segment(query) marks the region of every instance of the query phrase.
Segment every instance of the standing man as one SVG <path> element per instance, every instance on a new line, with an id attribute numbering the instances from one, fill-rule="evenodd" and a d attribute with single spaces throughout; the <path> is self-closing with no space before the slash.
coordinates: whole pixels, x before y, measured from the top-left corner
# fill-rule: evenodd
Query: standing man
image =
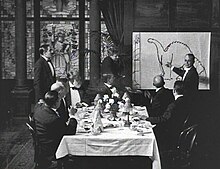
<path id="1" fill-rule="evenodd" d="M 42 102 L 44 97 L 45 93 L 50 90 L 51 85 L 56 82 L 56 76 L 54 67 L 51 61 L 51 57 L 52 57 L 51 53 L 51 49 L 49 45 L 50 44 L 42 44 L 39 50 L 40 54 L 40 57 L 35 64 L 34 71 L 34 80 L 35 98 L 35 102 Z"/>
<path id="2" fill-rule="evenodd" d="M 184 82 L 184 89 L 185 87 L 184 93 L 186 97 L 191 97 L 191 95 L 194 99 L 194 96 L 198 93 L 199 81 L 199 76 L 197 71 L 195 67 L 193 66 L 195 61 L 195 57 L 194 55 L 190 53 L 191 54 L 186 54 L 185 57 L 184 67 L 183 69 L 172 66 L 171 63 L 168 62 L 166 65 L 168 67 L 177 74 L 182 77 L 182 79 Z"/>
<path id="3" fill-rule="evenodd" d="M 101 68 L 102 74 L 102 75 L 109 74 L 113 74 L 117 79 L 117 77 L 119 74 L 119 67 L 116 61 L 118 58 L 117 51 L 115 50 L 109 50 L 109 56 L 105 57 L 103 61 L 102 62 Z"/>

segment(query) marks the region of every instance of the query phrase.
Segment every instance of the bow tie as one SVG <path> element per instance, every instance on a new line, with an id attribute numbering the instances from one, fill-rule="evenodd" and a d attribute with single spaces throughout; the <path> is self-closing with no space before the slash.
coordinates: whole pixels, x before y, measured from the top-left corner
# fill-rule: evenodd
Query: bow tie
<path id="1" fill-rule="evenodd" d="M 74 90 L 79 90 L 81 88 L 73 87 L 69 87 Z"/>

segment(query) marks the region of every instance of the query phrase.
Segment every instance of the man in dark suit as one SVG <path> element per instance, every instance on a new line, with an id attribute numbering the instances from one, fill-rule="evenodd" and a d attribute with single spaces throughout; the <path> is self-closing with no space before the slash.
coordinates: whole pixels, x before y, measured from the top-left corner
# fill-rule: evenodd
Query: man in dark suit
<path id="1" fill-rule="evenodd" d="M 40 57 L 35 64 L 34 69 L 34 80 L 35 98 L 35 102 L 41 101 L 42 103 L 45 93 L 50 90 L 51 85 L 56 81 L 56 76 L 54 67 L 50 59 L 51 59 L 51 50 L 49 44 L 42 44 L 39 50 L 40 52 Z"/>
<path id="2" fill-rule="evenodd" d="M 68 88 L 67 90 L 66 88 L 62 82 L 58 81 L 56 83 L 52 84 L 51 89 L 51 91 L 57 91 L 59 95 L 60 100 L 61 99 L 59 108 L 57 109 L 57 113 L 58 112 L 60 117 L 65 121 L 63 122 L 67 122 L 69 118 L 69 109 L 71 108 L 69 108 L 65 99 L 67 92 Z"/>
<path id="3" fill-rule="evenodd" d="M 173 66 L 169 63 L 166 64 L 166 66 L 171 68 L 171 70 L 175 72 L 177 74 L 182 77 L 182 79 L 184 82 L 184 89 L 185 87 L 184 95 L 190 99 L 191 97 L 192 101 L 198 92 L 199 81 L 199 77 L 198 73 L 196 69 L 193 65 L 195 61 L 195 57 L 194 55 L 190 53 L 191 54 L 186 54 L 185 58 L 184 62 L 185 61 L 183 69 L 182 68 L 178 68 Z"/>
<path id="4" fill-rule="evenodd" d="M 107 58 L 106 56 L 102 62 L 101 67 L 102 75 L 107 74 L 113 74 L 116 78 L 119 74 L 119 66 L 116 61 L 118 58 L 117 51 L 112 49 L 113 50 L 109 50 Z"/>
<path id="5" fill-rule="evenodd" d="M 183 127 L 183 124 L 189 112 L 188 102 L 186 102 L 186 100 L 183 95 L 184 89 L 184 85 L 183 81 L 176 81 L 174 84 L 173 94 L 174 94 L 175 99 L 176 100 L 171 103 L 170 103 L 165 111 L 162 115 L 155 117 L 150 117 L 146 118 L 146 120 L 151 122 L 151 123 L 159 125 L 163 125 L 163 128 L 159 128 L 161 129 L 160 133 L 164 133 L 163 136 L 163 140 L 159 140 L 158 142 L 159 146 L 162 150 L 167 149 L 169 149 L 176 146 L 177 145 L 178 137 Z"/>
<path id="6" fill-rule="evenodd" d="M 121 97 L 123 93 L 119 91 L 118 90 L 114 84 L 115 76 L 112 74 L 104 74 L 102 78 L 102 80 L 99 85 L 98 88 L 97 94 L 98 93 L 99 93 L 103 95 L 104 97 L 104 95 L 108 95 L 109 98 L 116 97 L 114 98 L 119 98 Z"/>
<path id="7" fill-rule="evenodd" d="M 54 165 L 55 157 L 55 153 L 58 146 L 64 134 L 75 134 L 77 125 L 77 123 L 75 120 L 74 124 L 67 126 L 65 122 L 61 119 L 57 110 L 60 105 L 60 99 L 57 91 L 50 91 L 45 94 L 44 101 L 46 103 L 39 104 L 37 103 L 33 117 L 34 119 L 36 132 L 37 134 L 39 145 L 39 168 L 43 168 L 45 169 L 49 168 L 53 163 Z"/>
<path id="8" fill-rule="evenodd" d="M 162 116 L 165 111 L 170 103 L 174 101 L 174 97 L 172 91 L 171 91 L 163 86 L 165 85 L 164 79 L 162 76 L 158 75 L 153 78 L 153 84 L 156 88 L 155 93 L 152 97 L 150 94 L 149 99 L 151 100 L 149 106 L 147 107 L 148 113 L 150 117 L 157 117 Z M 163 124 L 159 125 L 158 125 L 154 128 L 154 132 L 158 142 L 162 142 L 164 138 L 163 125 Z"/>
<path id="9" fill-rule="evenodd" d="M 155 93 L 153 96 L 150 96 L 151 101 L 149 106 L 148 109 L 149 116 L 156 117 L 154 116 L 159 116 L 163 114 L 169 104 L 174 101 L 174 97 L 171 91 L 163 86 L 165 85 L 164 78 L 162 76 L 158 75 L 153 78 L 153 84 L 156 88 Z"/>

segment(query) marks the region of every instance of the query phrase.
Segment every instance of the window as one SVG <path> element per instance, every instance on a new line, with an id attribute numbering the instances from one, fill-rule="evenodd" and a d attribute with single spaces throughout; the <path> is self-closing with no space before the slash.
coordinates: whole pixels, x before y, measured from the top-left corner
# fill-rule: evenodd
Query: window
<path id="1" fill-rule="evenodd" d="M 55 66 L 57 75 L 62 76 L 66 70 L 70 71 L 79 67 L 79 55 L 78 51 L 79 37 L 79 1 L 75 0 L 41 0 L 39 9 L 40 11 L 40 43 L 48 42 L 52 44 L 54 48 L 54 57 L 53 61 Z M 5 0 L 0 0 L 1 13 L 0 22 L 1 29 L 0 33 L 1 41 L 1 70 L 1 79 L 14 79 L 15 77 L 15 7 L 15 1 L 11 0 L 3 1 Z M 35 49 L 35 39 L 34 22 L 36 18 L 34 18 L 34 0 L 26 0 L 27 28 L 27 79 L 34 79 L 34 59 Z M 90 3 L 86 0 L 85 3 L 85 64 L 84 73 L 85 71 L 85 79 L 88 80 L 90 71 L 89 62 L 89 49 L 90 37 L 89 22 L 89 17 Z M 103 20 L 101 24 L 102 32 L 107 32 L 107 30 Z M 104 49 L 105 43 L 102 43 L 102 57 L 104 57 L 106 52 Z"/>

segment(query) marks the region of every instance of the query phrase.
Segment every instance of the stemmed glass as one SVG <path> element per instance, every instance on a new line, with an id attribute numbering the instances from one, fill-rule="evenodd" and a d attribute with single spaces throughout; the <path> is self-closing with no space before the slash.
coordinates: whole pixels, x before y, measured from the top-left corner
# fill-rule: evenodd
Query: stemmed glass
<path id="1" fill-rule="evenodd" d="M 91 124 L 89 123 L 84 123 L 83 127 L 87 133 L 88 132 L 89 132 L 91 128 Z"/>

